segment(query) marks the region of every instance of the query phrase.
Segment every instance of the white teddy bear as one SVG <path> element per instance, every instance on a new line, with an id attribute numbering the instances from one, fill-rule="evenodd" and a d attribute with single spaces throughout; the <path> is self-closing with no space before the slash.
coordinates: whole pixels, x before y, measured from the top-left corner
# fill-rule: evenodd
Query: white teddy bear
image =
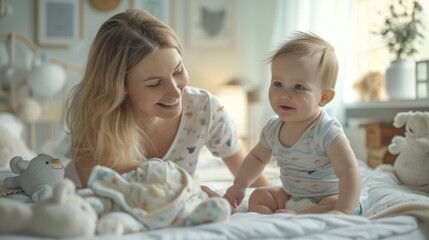
<path id="1" fill-rule="evenodd" d="M 394 170 L 399 180 L 404 184 L 423 189 L 429 189 L 429 112 L 413 112 L 403 112 L 399 113 L 395 116 L 393 125 L 398 128 L 402 127 L 405 123 L 405 137 L 400 136 L 396 136 L 392 139 L 392 143 L 388 147 L 389 152 L 393 154 L 399 154 L 394 164 Z"/>
<path id="2" fill-rule="evenodd" d="M 87 237 L 92 236 L 96 233 L 97 215 L 88 202 L 78 195 L 75 194 L 75 186 L 72 181 L 68 179 L 64 179 L 58 184 L 54 188 L 53 194 L 50 198 L 36 203 L 32 205 L 5 198 L 0 198 L 0 235 L 7 234 L 13 234 L 17 233 L 56 238 Z"/>

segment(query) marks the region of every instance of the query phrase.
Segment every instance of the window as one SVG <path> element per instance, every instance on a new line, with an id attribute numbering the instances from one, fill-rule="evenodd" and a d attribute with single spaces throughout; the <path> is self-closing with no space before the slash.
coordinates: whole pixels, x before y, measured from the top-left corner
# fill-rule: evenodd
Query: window
<path id="1" fill-rule="evenodd" d="M 355 58 L 354 63 L 354 68 L 357 75 L 355 81 L 370 71 L 379 71 L 384 73 L 393 57 L 391 56 L 386 47 L 385 43 L 381 37 L 372 33 L 381 27 L 388 12 L 392 0 L 354 0 L 355 2 L 355 43 L 354 54 Z M 420 60 L 429 59 L 429 41 L 426 40 L 429 38 L 429 1 L 423 0 L 417 1 L 422 5 L 424 14 L 425 36 L 425 40 L 420 44 L 417 47 L 419 51 L 415 58 L 416 61 Z M 410 2 L 411 0 L 403 0 Z"/>

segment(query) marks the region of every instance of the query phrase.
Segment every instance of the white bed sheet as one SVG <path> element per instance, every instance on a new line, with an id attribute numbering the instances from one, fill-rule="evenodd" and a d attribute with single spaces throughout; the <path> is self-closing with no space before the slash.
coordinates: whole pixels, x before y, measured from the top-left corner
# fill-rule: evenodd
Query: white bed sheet
<path id="1" fill-rule="evenodd" d="M 424 218 L 429 212 L 429 199 L 426 207 L 425 196 L 412 196 L 412 202 L 421 204 L 417 212 L 413 209 L 403 209 L 409 202 L 405 199 L 395 202 L 394 197 L 388 201 L 396 208 L 389 208 L 382 204 L 379 199 L 368 197 L 375 196 L 385 199 L 386 195 L 381 194 L 377 195 L 377 181 L 382 181 L 378 188 L 383 188 L 385 193 L 389 195 L 389 188 L 396 192 L 395 186 L 394 175 L 382 169 L 373 170 L 367 167 L 364 162 L 360 162 L 360 166 L 364 180 L 364 185 L 362 194 L 366 209 L 366 216 L 349 216 L 313 214 L 296 216 L 285 214 L 263 215 L 245 212 L 247 206 L 245 200 L 239 209 L 239 213 L 232 215 L 227 222 L 201 225 L 193 227 L 167 228 L 154 231 L 130 234 L 122 236 L 96 236 L 89 238 L 73 238 L 77 240 L 110 240 L 123 239 L 127 240 L 140 239 L 197 239 L 201 240 L 208 239 L 388 239 L 392 240 L 405 239 L 429 239 L 429 219 Z M 220 159 L 215 159 L 204 154 L 197 171 L 199 174 L 195 176 L 201 184 L 206 185 L 221 194 L 230 186 L 233 177 L 225 168 Z M 50 239 L 19 235 L 0 235 L 0 239 L 23 240 Z M 278 179 L 278 169 L 272 164 L 264 171 L 271 179 Z M 246 195 L 247 199 L 252 189 L 249 189 Z M 406 194 L 415 194 L 415 192 L 409 192 Z"/>
<path id="2" fill-rule="evenodd" d="M 292 216 L 287 214 L 263 215 L 252 213 L 238 213 L 230 217 L 229 221 L 222 223 L 207 224 L 191 227 L 170 228 L 141 233 L 128 234 L 123 236 L 96 236 L 89 238 L 73 238 L 79 240 L 112 240 L 155 239 L 160 240 L 175 239 L 179 240 L 184 239 L 196 239 L 200 240 L 209 239 L 308 239 L 428 239 L 429 235 L 425 233 L 424 228 L 428 229 L 428 224 L 419 226 L 415 218 L 411 216 L 398 216 L 385 218 L 374 220 L 359 216 L 345 216 L 323 215 L 317 214 Z M 2 235 L 0 239 L 21 240 L 50 239 L 48 238 L 40 238 L 29 236 L 7 235 Z"/>

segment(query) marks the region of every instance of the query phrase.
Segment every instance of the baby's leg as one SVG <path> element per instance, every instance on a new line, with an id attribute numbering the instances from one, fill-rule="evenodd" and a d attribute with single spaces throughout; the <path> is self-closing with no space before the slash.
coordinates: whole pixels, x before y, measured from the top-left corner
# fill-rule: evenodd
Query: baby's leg
<path id="1" fill-rule="evenodd" d="M 336 202 L 338 198 L 338 195 L 331 195 L 321 199 L 319 203 L 315 206 L 305 210 L 296 212 L 299 214 L 316 213 L 324 213 L 333 210 L 335 206 Z"/>
<path id="2" fill-rule="evenodd" d="M 285 191 L 280 187 L 263 187 L 255 189 L 249 198 L 249 203 L 248 212 L 255 212 L 263 214 L 271 214 L 275 212 L 279 209 L 284 208 L 285 203 L 289 198 Z"/>

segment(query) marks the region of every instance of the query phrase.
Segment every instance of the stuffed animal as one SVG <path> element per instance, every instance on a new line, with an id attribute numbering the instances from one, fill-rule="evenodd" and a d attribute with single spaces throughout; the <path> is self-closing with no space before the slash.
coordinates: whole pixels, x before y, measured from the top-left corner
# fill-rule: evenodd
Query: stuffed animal
<path id="1" fill-rule="evenodd" d="M 404 184 L 419 188 L 428 189 L 429 185 L 429 112 L 413 112 L 403 112 L 399 113 L 395 116 L 393 125 L 398 128 L 402 127 L 405 123 L 405 137 L 401 136 L 395 136 L 392 140 L 391 144 L 388 147 L 389 152 L 393 154 L 399 154 L 394 164 L 394 170 L 399 180 Z"/>
<path id="2" fill-rule="evenodd" d="M 359 97 L 361 101 L 378 101 L 386 99 L 387 97 L 385 85 L 385 79 L 383 74 L 379 72 L 376 72 L 372 71 L 374 72 L 369 72 L 362 77 L 358 82 L 354 83 L 353 88 L 359 93 Z"/>
<path id="3" fill-rule="evenodd" d="M 53 188 L 64 178 L 65 170 L 60 160 L 45 154 L 40 154 L 29 161 L 23 159 L 19 156 L 12 158 L 10 162 L 10 166 L 13 173 L 20 174 L 17 176 L 5 178 L 3 182 L 5 188 L 9 189 L 20 188 L 35 202 L 48 198 L 52 196 Z"/>
<path id="4" fill-rule="evenodd" d="M 0 235 L 5 234 L 12 234 L 16 233 L 33 235 L 45 237 L 60 238 L 83 237 L 89 237 L 95 235 L 97 220 L 97 216 L 93 208 L 81 197 L 75 194 L 75 187 L 72 181 L 68 179 L 64 179 L 60 183 L 56 185 L 53 191 L 53 195 L 49 198 L 38 202 L 32 205 L 4 198 L 0 198 Z"/>
<path id="5" fill-rule="evenodd" d="M 97 228 L 98 234 L 107 234 L 120 235 L 127 233 L 151 230 L 174 226 L 188 226 L 228 220 L 231 210 L 229 203 L 221 197 L 213 197 L 209 199 L 207 195 L 186 171 L 172 162 L 155 159 L 150 159 L 135 170 L 121 175 L 107 167 L 97 166 L 93 168 L 88 183 L 89 187 L 95 195 L 86 197 L 100 217 Z"/>

